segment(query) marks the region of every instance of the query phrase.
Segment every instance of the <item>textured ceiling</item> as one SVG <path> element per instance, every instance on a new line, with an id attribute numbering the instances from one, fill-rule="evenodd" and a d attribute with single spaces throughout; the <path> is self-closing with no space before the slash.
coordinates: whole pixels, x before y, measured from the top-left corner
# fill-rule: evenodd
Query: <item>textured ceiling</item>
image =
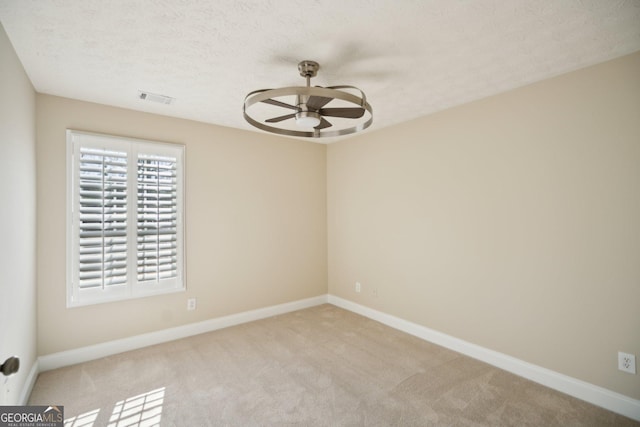
<path id="1" fill-rule="evenodd" d="M 322 67 L 313 85 L 353 84 L 365 91 L 374 111 L 374 123 L 368 132 L 640 50 L 640 0 L 254 0 L 0 0 L 0 19 L 37 92 L 261 132 L 248 125 L 242 117 L 242 103 L 246 94 L 252 90 L 305 84 L 296 68 L 301 59 L 317 60 Z M 177 98 L 172 105 L 155 104 L 137 99 L 138 89 Z"/>

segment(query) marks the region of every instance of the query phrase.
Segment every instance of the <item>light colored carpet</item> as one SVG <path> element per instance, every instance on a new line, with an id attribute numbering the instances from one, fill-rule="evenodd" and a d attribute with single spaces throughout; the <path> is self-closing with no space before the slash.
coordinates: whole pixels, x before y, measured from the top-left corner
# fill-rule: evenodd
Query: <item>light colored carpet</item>
<path id="1" fill-rule="evenodd" d="M 312 308 L 77 365 L 46 372 L 38 376 L 29 404 L 64 404 L 67 426 L 252 426 L 623 426 L 640 425 L 629 419 L 552 390 L 483 363 L 411 336 L 331 305 Z"/>

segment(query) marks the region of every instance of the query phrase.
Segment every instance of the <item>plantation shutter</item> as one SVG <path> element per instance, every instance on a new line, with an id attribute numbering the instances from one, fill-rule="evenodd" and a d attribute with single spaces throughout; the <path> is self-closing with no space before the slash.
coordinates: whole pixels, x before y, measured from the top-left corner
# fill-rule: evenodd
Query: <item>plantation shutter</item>
<path id="1" fill-rule="evenodd" d="M 127 152 L 95 148 L 81 147 L 79 153 L 78 202 L 78 245 L 77 249 L 78 289 L 100 288 L 104 289 L 114 285 L 125 284 L 127 280 Z"/>
<path id="2" fill-rule="evenodd" d="M 137 282 L 154 282 L 177 277 L 178 273 L 177 255 L 178 251 L 177 200 L 177 158 L 168 156 L 149 155 L 140 153 L 137 160 Z"/>
<path id="3" fill-rule="evenodd" d="M 67 208 L 68 219 L 67 226 L 67 306 L 72 307 L 180 291 L 185 289 L 184 266 L 184 146 L 179 145 L 67 130 L 67 151 L 69 160 L 67 170 L 68 199 Z"/>

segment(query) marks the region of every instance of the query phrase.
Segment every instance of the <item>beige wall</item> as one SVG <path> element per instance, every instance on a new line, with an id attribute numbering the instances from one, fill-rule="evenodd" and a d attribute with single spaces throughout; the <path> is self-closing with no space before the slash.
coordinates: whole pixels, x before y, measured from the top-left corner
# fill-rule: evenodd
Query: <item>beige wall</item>
<path id="1" fill-rule="evenodd" d="M 396 126 L 328 146 L 327 154 L 329 259 L 329 289 L 330 293 L 561 373 L 640 399 L 640 376 L 617 371 L 617 351 L 622 350 L 640 356 L 640 52 L 636 54 Z M 354 292 L 354 282 L 361 281 L 364 290 L 359 294 Z"/>
<path id="2" fill-rule="evenodd" d="M 5 383 L 5 377 L 0 376 L 0 404 L 21 404 L 21 394 L 25 388 L 29 373 L 36 360 L 36 227 L 36 162 L 35 149 L 36 143 L 35 126 L 36 94 L 1 24 L 0 27 L 0 261 L 0 365 L 9 356 L 19 356 L 21 363 L 20 371 Z"/>
<path id="3" fill-rule="evenodd" d="M 38 352 L 44 355 L 249 310 L 325 294 L 327 289 L 326 204 L 326 147 L 318 144 L 276 137 L 39 94 L 37 98 L 38 220 Z M 65 177 L 65 132 L 66 128 L 186 144 L 186 258 L 187 292 L 69 309 L 65 305 L 65 202 L 66 198 Z M 187 297 L 197 297 L 197 311 L 186 311 Z"/>

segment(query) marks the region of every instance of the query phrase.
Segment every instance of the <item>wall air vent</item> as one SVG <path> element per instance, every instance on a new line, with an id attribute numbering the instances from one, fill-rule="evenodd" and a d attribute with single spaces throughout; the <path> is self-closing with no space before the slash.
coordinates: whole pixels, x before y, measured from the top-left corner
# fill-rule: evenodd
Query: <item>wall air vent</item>
<path id="1" fill-rule="evenodd" d="M 149 93 L 151 92 L 139 91 L 138 95 L 139 99 L 146 101 L 159 103 L 168 105 L 172 104 L 175 100 L 175 98 L 164 95 Z"/>

